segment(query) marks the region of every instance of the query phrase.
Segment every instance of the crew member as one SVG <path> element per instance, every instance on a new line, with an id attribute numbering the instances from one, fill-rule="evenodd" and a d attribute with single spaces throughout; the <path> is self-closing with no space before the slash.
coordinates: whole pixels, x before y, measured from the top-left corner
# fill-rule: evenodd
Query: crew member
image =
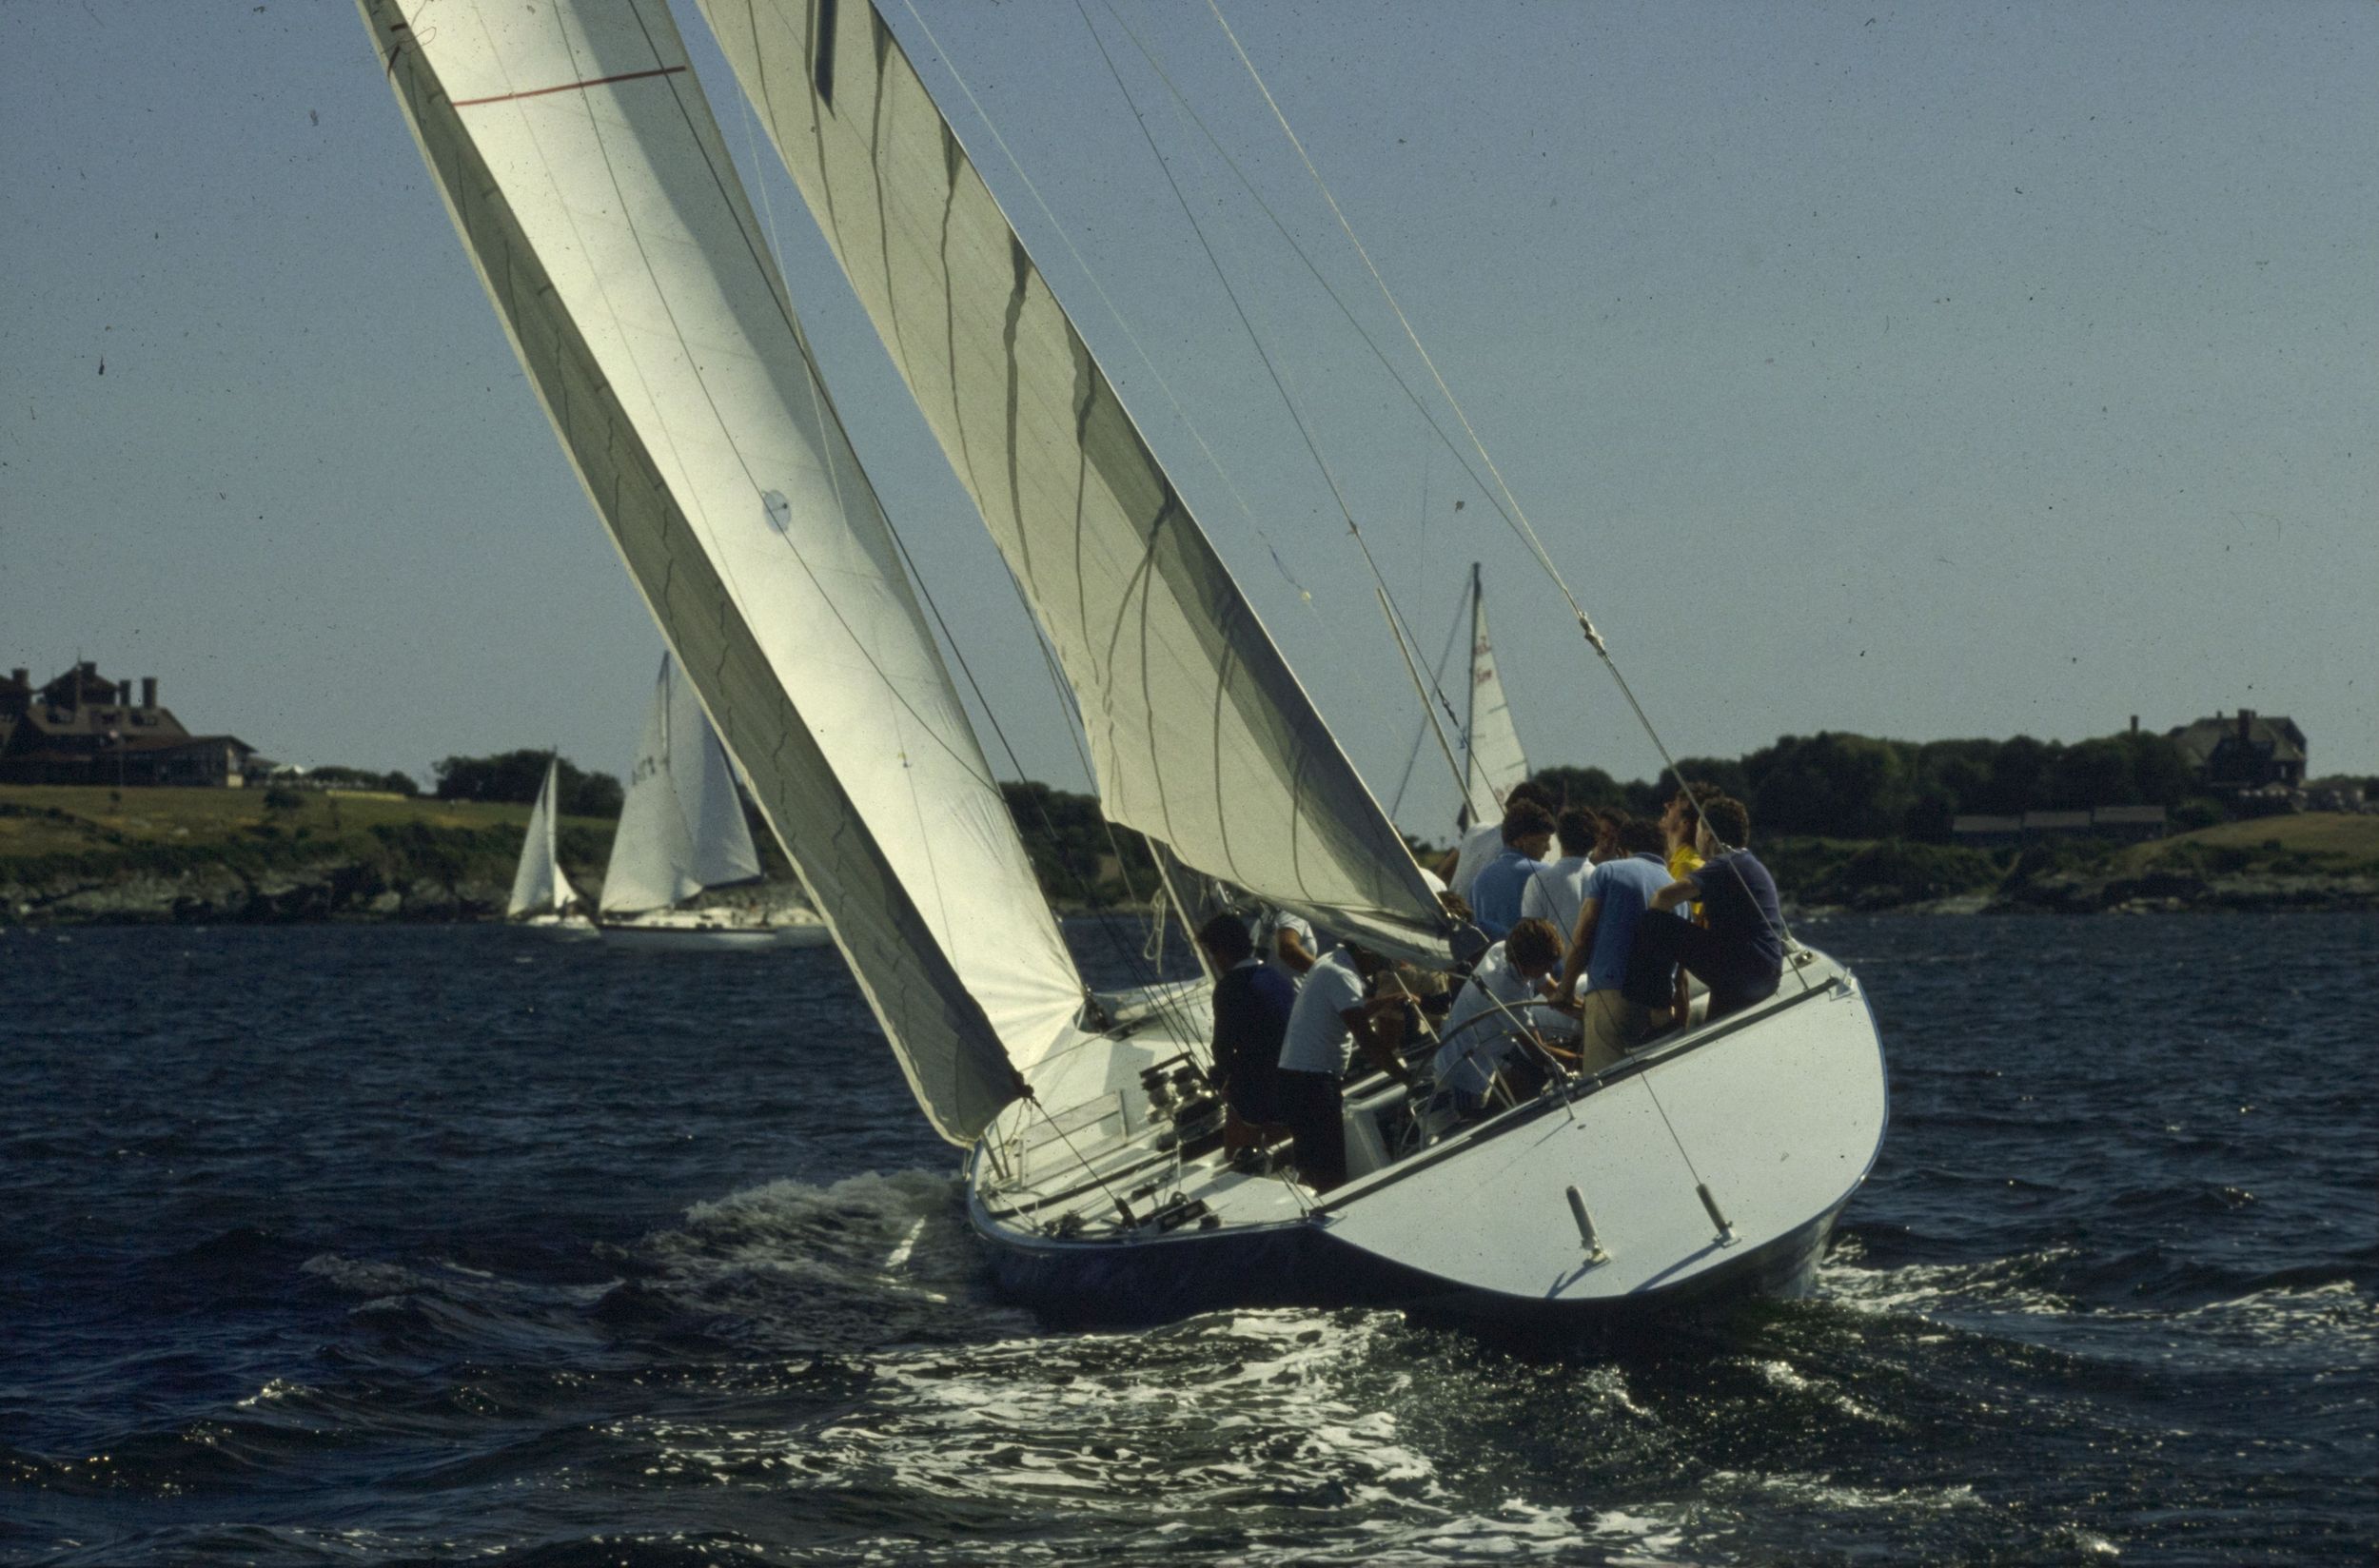
<path id="1" fill-rule="evenodd" d="M 1276 1107 L 1277 1058 L 1296 996 L 1296 986 L 1268 967 L 1256 953 L 1247 927 L 1238 916 L 1227 912 L 1214 915 L 1196 933 L 1216 978 L 1213 990 L 1212 1080 L 1226 1106 L 1225 1144 L 1234 1148 L 1259 1144 L 1287 1135 Z"/>
<path id="2" fill-rule="evenodd" d="M 1276 1102 L 1281 1118 L 1291 1129 L 1294 1161 L 1303 1179 L 1318 1192 L 1343 1184 L 1347 1176 L 1342 1086 L 1350 1058 L 1350 1046 L 1359 1046 L 1367 1059 L 1407 1087 L 1414 1081 L 1397 1055 L 1406 1001 L 1402 994 L 1368 997 L 1372 980 L 1387 967 L 1381 955 L 1348 943 L 1314 965 L 1300 988 L 1288 1020 L 1278 1061 Z"/>

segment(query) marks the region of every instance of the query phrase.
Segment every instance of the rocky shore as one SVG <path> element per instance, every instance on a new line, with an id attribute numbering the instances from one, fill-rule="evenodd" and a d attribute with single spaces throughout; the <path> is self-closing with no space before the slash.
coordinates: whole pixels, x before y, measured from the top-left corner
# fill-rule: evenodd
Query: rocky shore
<path id="1" fill-rule="evenodd" d="M 450 922 L 501 918 L 510 888 L 488 880 L 391 875 L 379 866 L 336 858 L 314 864 L 251 872 L 227 865 L 193 868 L 176 872 L 134 872 L 114 876 L 63 875 L 29 884 L 0 878 L 0 924 L 45 925 L 107 924 L 263 924 L 338 920 L 409 922 Z"/>
<path id="2" fill-rule="evenodd" d="M 220 863 L 173 872 L 131 871 L 110 875 L 63 873 L 30 881 L 13 879 L 0 865 L 0 925 L 266 924 L 321 921 L 390 922 L 465 922 L 501 919 L 509 884 L 485 874 L 454 877 L 403 871 L 359 859 L 326 858 L 318 862 L 253 870 Z M 2244 872 L 2211 875 L 2158 872 L 2134 876 L 2068 872 L 2034 874 L 2011 886 L 1926 897 L 1894 887 L 1870 887 L 1840 902 L 1797 901 L 1796 918 L 1837 912 L 1901 912 L 1936 914 L 2123 913 L 2217 911 L 2267 912 L 2379 909 L 2379 876 Z"/>

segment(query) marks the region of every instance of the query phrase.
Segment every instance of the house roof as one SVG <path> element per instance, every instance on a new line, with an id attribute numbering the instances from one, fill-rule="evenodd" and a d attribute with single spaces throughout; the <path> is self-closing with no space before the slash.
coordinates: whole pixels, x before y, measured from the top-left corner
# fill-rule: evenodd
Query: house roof
<path id="1" fill-rule="evenodd" d="M 2259 748 L 2269 748 L 2273 762 L 2306 761 L 2306 736 L 2290 716 L 2254 714 L 2248 719 L 2249 741 Z M 2237 716 L 2217 715 L 2199 719 L 2168 734 L 2196 766 L 2203 766 L 2224 743 L 2234 740 L 2240 728 Z"/>

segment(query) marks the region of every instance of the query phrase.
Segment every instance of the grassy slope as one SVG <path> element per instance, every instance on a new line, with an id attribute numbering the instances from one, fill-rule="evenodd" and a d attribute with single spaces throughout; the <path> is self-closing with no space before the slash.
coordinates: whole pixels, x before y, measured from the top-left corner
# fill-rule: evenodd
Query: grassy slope
<path id="1" fill-rule="evenodd" d="M 58 875 L 103 876 L 140 870 L 168 873 L 218 863 L 257 871 L 345 858 L 434 874 L 509 877 L 528 813 L 527 806 L 440 801 L 372 793 L 300 792 L 295 806 L 270 810 L 261 790 L 0 786 L 0 878 L 32 881 Z M 613 824 L 603 820 L 571 817 L 561 823 L 565 865 L 600 865 L 606 854 Z"/>
<path id="2" fill-rule="evenodd" d="M 2188 870 L 2199 872 L 2265 871 L 2292 874 L 2379 875 L 2379 814 L 2312 813 L 2226 823 L 2127 849 L 2119 858 L 2124 871 Z"/>

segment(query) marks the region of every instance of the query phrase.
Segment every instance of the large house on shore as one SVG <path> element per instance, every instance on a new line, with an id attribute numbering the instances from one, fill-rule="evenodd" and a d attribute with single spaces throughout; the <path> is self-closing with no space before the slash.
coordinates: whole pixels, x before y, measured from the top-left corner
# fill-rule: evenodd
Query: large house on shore
<path id="1" fill-rule="evenodd" d="M 83 661 L 36 689 L 24 667 L 0 682 L 0 783 L 145 786 L 167 785 L 241 788 L 259 760 L 253 748 L 230 735 L 194 735 L 159 701 L 156 676 L 143 678 L 137 703 L 131 682 L 103 679 L 94 662 Z"/>
<path id="2" fill-rule="evenodd" d="M 2168 732 L 2203 785 L 2218 791 L 2248 791 L 2277 787 L 2291 790 L 2301 788 L 2307 780 L 2307 737 L 2291 717 L 2263 715 L 2242 707 L 2233 718 L 2217 715 Z"/>

